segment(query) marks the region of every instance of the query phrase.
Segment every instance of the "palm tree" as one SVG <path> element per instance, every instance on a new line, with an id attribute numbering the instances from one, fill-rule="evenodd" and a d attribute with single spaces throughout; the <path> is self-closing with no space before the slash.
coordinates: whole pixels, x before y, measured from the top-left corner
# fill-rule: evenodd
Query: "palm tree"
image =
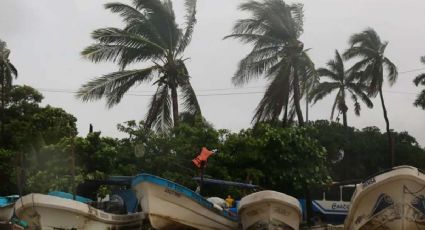
<path id="1" fill-rule="evenodd" d="M 351 97 L 354 102 L 354 110 L 356 115 L 360 116 L 361 106 L 359 102 L 359 97 L 369 108 L 373 108 L 373 104 L 365 92 L 367 88 L 366 85 L 360 82 L 354 82 L 354 78 L 345 70 L 343 61 L 338 51 L 336 49 L 334 60 L 330 60 L 327 64 L 328 68 L 319 68 L 317 72 L 319 76 L 328 78 L 333 81 L 321 82 L 312 90 L 309 100 L 310 99 L 315 103 L 323 98 L 328 95 L 335 90 L 338 90 L 332 107 L 331 120 L 333 120 L 334 114 L 336 107 L 342 113 L 343 117 L 343 123 L 346 128 L 347 126 L 347 115 L 348 107 L 346 101 L 347 92 L 351 95 Z"/>
<path id="2" fill-rule="evenodd" d="M 7 47 L 6 42 L 0 40 L 0 74 L 1 106 L 1 115 L 0 120 L 1 124 L 0 129 L 1 129 L 0 133 L 3 141 L 5 138 L 4 128 L 5 124 L 5 111 L 6 103 L 8 99 L 8 94 L 13 84 L 13 79 L 16 79 L 18 75 L 17 70 L 14 66 L 9 59 L 10 51 Z"/>
<path id="3" fill-rule="evenodd" d="M 351 46 L 344 54 L 345 59 L 360 58 L 360 61 L 353 65 L 351 71 L 360 72 L 359 79 L 362 82 L 366 83 L 368 87 L 368 96 L 375 96 L 379 94 L 383 111 L 384 118 L 386 123 L 386 129 L 388 140 L 390 166 L 394 165 L 394 149 L 390 126 L 386 108 L 382 91 L 382 87 L 384 80 L 384 68 L 386 69 L 388 82 L 392 85 L 397 81 L 398 71 L 396 65 L 389 60 L 385 55 L 385 50 L 389 42 L 382 42 L 375 30 L 370 28 L 360 33 L 354 34 L 351 36 L 349 42 Z"/>
<path id="4" fill-rule="evenodd" d="M 425 109 L 425 88 L 417 97 L 414 103 L 415 106 L 420 107 L 423 109 Z M 424 86 L 425 86 L 425 73 L 423 73 L 419 75 L 414 79 L 414 83 L 417 87 L 420 84 Z M 425 56 L 421 57 L 421 61 L 424 65 L 425 63 Z"/>
<path id="5" fill-rule="evenodd" d="M 184 61 L 183 52 L 190 42 L 196 20 L 196 0 L 185 0 L 186 9 L 185 28 L 181 29 L 176 22 L 171 0 L 133 0 L 131 5 L 120 3 L 108 3 L 104 7 L 121 16 L 125 24 L 124 29 L 114 28 L 104 28 L 95 30 L 92 34 L 92 38 L 98 42 L 82 50 L 82 55 L 95 63 L 103 61 L 111 61 L 119 65 L 120 70 L 94 79 L 83 85 L 79 90 L 77 96 L 84 101 L 97 100 L 103 97 L 107 98 L 107 106 L 111 107 L 119 103 L 126 92 L 132 87 L 155 80 L 153 84 L 158 87 L 152 98 L 145 120 L 145 128 L 154 128 L 158 131 L 163 131 L 172 126 L 177 126 L 179 119 L 179 103 L 178 90 L 180 90 L 182 102 L 185 111 L 195 115 L 201 115 L 200 107 L 193 89 L 190 83 L 190 77 Z M 128 64 L 141 63 L 151 65 L 147 68 L 127 70 Z"/>
<path id="6" fill-rule="evenodd" d="M 257 1 L 249 1 L 240 5 L 239 9 L 243 11 L 247 11 L 251 13 L 251 18 L 238 20 L 233 28 L 233 33 L 225 38 L 235 38 L 245 43 L 253 45 L 253 49 L 245 58 L 240 61 L 237 71 L 232 79 L 233 83 L 238 86 L 241 86 L 256 78 L 264 76 L 270 82 L 262 99 L 257 107 L 253 120 L 256 122 L 269 120 L 274 121 L 278 119 L 283 110 L 284 123 L 288 112 L 288 106 L 292 98 L 293 104 L 298 120 L 299 125 L 303 125 L 304 121 L 300 105 L 300 101 L 302 94 L 300 87 L 300 74 L 304 72 L 310 72 L 314 71 L 314 65 L 307 54 L 303 44 L 299 39 L 303 31 L 303 4 L 297 4 L 288 5 L 283 0 L 265 0 L 261 2 Z"/>

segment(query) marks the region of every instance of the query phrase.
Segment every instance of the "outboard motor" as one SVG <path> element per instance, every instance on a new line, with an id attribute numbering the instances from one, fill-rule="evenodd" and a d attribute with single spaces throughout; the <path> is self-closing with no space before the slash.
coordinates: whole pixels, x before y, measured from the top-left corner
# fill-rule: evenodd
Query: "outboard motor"
<path id="1" fill-rule="evenodd" d="M 120 196 L 115 194 L 110 197 L 110 201 L 106 202 L 104 211 L 109 213 L 118 214 L 127 214 L 127 210 L 126 205 L 124 199 Z"/>

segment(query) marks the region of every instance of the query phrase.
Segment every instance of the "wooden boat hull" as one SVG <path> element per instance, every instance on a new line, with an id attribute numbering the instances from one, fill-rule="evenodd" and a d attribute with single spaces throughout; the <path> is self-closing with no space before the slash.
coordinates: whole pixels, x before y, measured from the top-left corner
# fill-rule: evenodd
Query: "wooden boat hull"
<path id="1" fill-rule="evenodd" d="M 356 190 L 352 198 L 352 202 L 349 213 L 345 222 L 345 229 L 352 230 L 385 229 L 395 229 L 399 230 L 418 229 L 425 229 L 425 175 L 414 167 L 405 166 L 401 166 L 366 180 L 357 186 Z"/>
<path id="2" fill-rule="evenodd" d="M 155 176 L 142 174 L 136 177 L 133 181 L 133 187 L 135 190 L 143 211 L 149 219 L 151 226 L 157 229 L 190 229 L 213 230 L 229 230 L 238 229 L 238 222 L 236 217 L 226 216 L 225 212 L 214 208 L 212 204 L 194 192 L 182 186 L 175 183 Z"/>
<path id="3" fill-rule="evenodd" d="M 94 208 L 84 203 L 54 196 L 38 194 L 30 194 L 23 197 L 15 203 L 15 208 L 18 218 L 25 221 L 29 224 L 30 229 L 52 230 L 63 229 L 73 229 L 84 230 L 97 229 L 101 230 L 120 229 L 141 229 L 142 227 L 144 216 L 142 213 L 123 215 L 110 214 Z"/>
<path id="4" fill-rule="evenodd" d="M 272 230 L 276 229 L 293 230 L 298 230 L 302 218 L 301 207 L 298 201 L 294 198 L 285 194 L 273 191 L 263 191 L 251 194 L 241 199 L 238 212 L 241 220 L 243 229 L 246 230 Z"/>

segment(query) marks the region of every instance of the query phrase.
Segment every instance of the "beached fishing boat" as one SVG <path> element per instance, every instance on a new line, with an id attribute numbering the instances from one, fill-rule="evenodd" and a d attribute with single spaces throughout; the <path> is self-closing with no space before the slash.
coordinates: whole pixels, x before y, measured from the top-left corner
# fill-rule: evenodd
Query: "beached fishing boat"
<path id="1" fill-rule="evenodd" d="M 208 201 L 203 197 L 191 190 L 183 186 L 168 180 L 148 174 L 141 174 L 132 179 L 132 186 L 135 190 L 143 211 L 150 222 L 151 226 L 157 229 L 190 229 L 213 230 L 229 230 L 238 229 L 238 220 L 237 216 Z"/>
<path id="2" fill-rule="evenodd" d="M 400 166 L 373 176 L 365 180 L 360 184 L 358 184 L 352 198 L 350 209 L 345 224 L 345 229 L 351 230 L 384 229 L 395 229 L 399 230 L 416 229 L 425 229 L 425 174 L 420 171 L 416 168 L 408 166 Z"/>
<path id="3" fill-rule="evenodd" d="M 302 219 L 302 213 L 300 203 L 296 198 L 274 191 L 260 191 L 249 195 L 242 198 L 239 205 L 238 211 L 242 224 L 244 230 L 259 230 L 280 229 L 297 230 L 299 229 L 299 225 Z"/>
<path id="4" fill-rule="evenodd" d="M 61 229 L 71 229 L 88 230 L 97 229 L 101 230 L 118 229 L 141 229 L 144 217 L 143 213 L 115 214 L 106 212 L 96 208 L 86 203 L 79 201 L 51 195 L 36 194 L 32 193 L 21 198 L 15 203 L 15 212 L 18 218 L 25 221 L 29 224 L 30 229 L 52 230 Z"/>
<path id="5" fill-rule="evenodd" d="M 0 222 L 2 222 L 9 221 L 12 217 L 13 213 L 13 209 L 15 201 L 20 197 L 16 195 L 13 195 L 11 196 L 0 197 Z"/>

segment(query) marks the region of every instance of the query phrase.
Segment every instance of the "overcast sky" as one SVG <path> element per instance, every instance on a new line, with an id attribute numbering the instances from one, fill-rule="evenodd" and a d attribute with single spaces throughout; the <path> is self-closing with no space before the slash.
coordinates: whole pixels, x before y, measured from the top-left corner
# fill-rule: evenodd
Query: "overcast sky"
<path id="1" fill-rule="evenodd" d="M 86 46 L 92 43 L 90 32 L 97 28 L 121 25 L 120 17 L 104 10 L 103 4 L 109 1 L 103 0 L 0 0 L 0 39 L 5 40 L 12 51 L 10 59 L 19 70 L 19 79 L 14 83 L 30 85 L 41 91 L 45 97 L 43 103 L 62 108 L 76 117 L 80 135 L 86 135 L 90 123 L 105 136 L 120 137 L 124 135 L 117 131 L 116 125 L 125 121 L 143 119 L 146 113 L 148 100 L 155 89 L 149 85 L 133 88 L 131 92 L 140 96 L 125 96 L 120 104 L 111 109 L 106 109 L 104 101 L 85 103 L 78 101 L 72 93 L 83 84 L 94 77 L 117 70 L 117 66 L 111 63 L 94 64 L 82 58 L 79 53 Z M 425 13 L 425 1 L 421 0 L 308 0 L 301 2 L 305 4 L 305 31 L 301 39 L 307 48 L 311 48 L 310 55 L 318 67 L 323 66 L 329 59 L 333 58 L 335 49 L 342 51 L 346 49 L 349 36 L 368 27 L 374 28 L 384 40 L 390 41 L 385 54 L 399 67 L 401 72 L 425 67 L 419 61 L 419 57 L 425 55 Z M 186 57 L 190 57 L 187 63 L 203 114 L 217 128 L 225 128 L 235 131 L 249 127 L 253 112 L 262 95 L 266 83 L 262 81 L 255 81 L 243 88 L 234 88 L 230 82 L 238 62 L 251 48 L 236 41 L 221 39 L 230 33 L 235 20 L 247 16 L 236 9 L 241 0 L 198 0 L 198 20 L 192 42 L 186 52 Z M 420 89 L 412 84 L 413 78 L 421 72 L 401 73 L 397 82 L 391 89 L 386 83 L 384 94 L 387 105 L 391 127 L 397 131 L 407 131 L 417 139 L 421 145 L 425 147 L 425 111 L 411 105 Z M 384 129 L 385 125 L 379 100 L 374 98 L 375 107 L 371 110 L 363 106 L 361 117 L 355 117 L 351 103 L 349 103 L 348 124 L 359 128 L 374 126 Z M 329 119 L 333 97 L 329 97 L 310 108 L 310 119 Z M 174 0 L 174 8 L 180 20 L 183 14 L 183 0 Z M 254 92 L 251 94 L 222 95 L 236 92 Z"/>

